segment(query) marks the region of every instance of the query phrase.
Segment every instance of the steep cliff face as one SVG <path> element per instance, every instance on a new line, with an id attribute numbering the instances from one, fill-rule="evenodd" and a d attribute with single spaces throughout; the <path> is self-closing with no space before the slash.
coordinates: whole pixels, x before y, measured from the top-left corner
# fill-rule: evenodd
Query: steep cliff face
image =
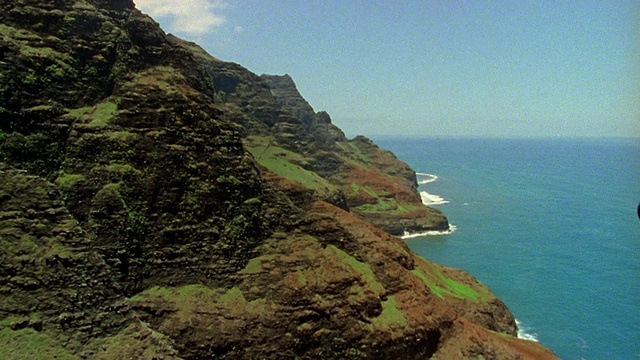
<path id="1" fill-rule="evenodd" d="M 476 358 L 481 355 L 505 358 L 554 358 L 552 353 L 536 344 L 516 339 L 514 319 L 502 302 L 468 274 L 433 264 L 414 255 L 400 240 L 344 210 L 354 208 L 344 186 L 356 188 L 346 180 L 322 177 L 350 160 L 337 148 L 352 147 L 362 157 L 354 167 L 366 172 L 365 161 L 384 170 L 386 159 L 394 158 L 363 138 L 347 141 L 324 113 L 311 115 L 309 123 L 274 96 L 268 81 L 236 65 L 215 60 L 196 46 L 165 34 L 153 20 L 136 10 L 131 1 L 0 1 L 0 32 L 0 352 L 9 358 L 174 359 L 226 358 L 230 359 L 359 358 Z M 403 168 L 397 173 L 411 188 L 411 169 Z M 326 134 L 324 143 L 314 136 Z M 335 163 L 319 161 L 323 155 Z"/>
<path id="2" fill-rule="evenodd" d="M 346 204 L 350 211 L 362 218 L 379 226 L 394 235 L 427 230 L 447 230 L 449 226 L 447 219 L 440 211 L 423 205 L 416 189 L 417 185 L 415 172 L 389 152 L 382 150 L 370 140 L 361 136 L 348 140 L 338 128 L 332 124 L 329 115 L 324 112 L 316 113 L 298 91 L 292 79 L 287 75 L 281 76 L 261 75 L 267 82 L 279 105 L 286 111 L 296 117 L 313 140 L 314 147 L 301 154 L 316 160 L 306 168 L 314 172 L 338 188 L 345 196 Z"/>

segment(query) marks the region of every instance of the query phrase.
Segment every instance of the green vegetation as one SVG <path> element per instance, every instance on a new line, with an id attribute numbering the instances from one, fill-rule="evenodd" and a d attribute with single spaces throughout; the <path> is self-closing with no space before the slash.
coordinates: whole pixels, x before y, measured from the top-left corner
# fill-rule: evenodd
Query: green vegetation
<path id="1" fill-rule="evenodd" d="M 239 273 L 244 274 L 257 274 L 263 271 L 263 268 L 262 263 L 266 261 L 271 261 L 275 258 L 274 257 L 273 255 L 263 255 L 261 256 L 256 258 L 252 258 L 247 264 L 244 269 Z"/>
<path id="2" fill-rule="evenodd" d="M 201 284 L 193 284 L 173 288 L 157 286 L 151 288 L 143 291 L 128 299 L 133 305 L 150 301 L 154 303 L 161 301 L 172 303 L 175 307 L 176 311 L 174 315 L 175 319 L 182 322 L 188 323 L 205 313 L 215 314 L 216 313 L 229 313 L 236 312 L 243 313 L 243 317 L 249 312 L 258 314 L 263 313 L 267 303 L 265 299 L 256 299 L 252 301 L 247 301 L 244 296 L 243 292 L 236 286 L 224 291 L 220 289 L 213 289 Z"/>
<path id="3" fill-rule="evenodd" d="M 362 279 L 366 284 L 366 286 L 372 290 L 377 294 L 381 294 L 385 291 L 384 286 L 380 283 L 375 275 L 372 270 L 370 265 L 366 263 L 362 263 L 350 255 L 336 247 L 332 245 L 328 245 L 325 251 L 331 251 L 339 256 L 340 259 L 354 269 L 357 273 L 361 275 Z"/>
<path id="4" fill-rule="evenodd" d="M 38 247 L 31 235 L 24 234 L 20 235 L 22 233 L 17 228 L 9 226 L 2 226 L 0 229 L 0 235 L 3 239 L 2 246 L 0 252 L 13 255 L 22 255 L 37 251 Z M 5 213 L 0 213 L 0 215 L 5 215 Z M 4 225 L 6 224 L 0 223 L 0 224 Z"/>
<path id="5" fill-rule="evenodd" d="M 111 132 L 107 132 L 106 135 L 110 138 L 108 139 L 119 141 L 126 141 L 137 138 L 137 135 L 128 131 L 113 131 Z M 94 120 L 88 125 L 92 126 L 96 126 L 98 123 Z"/>
<path id="6" fill-rule="evenodd" d="M 308 161 L 301 155 L 272 144 L 275 140 L 265 137 L 251 136 L 245 140 L 245 145 L 260 164 L 276 174 L 288 179 L 296 182 L 308 188 L 316 191 L 321 195 L 326 195 L 336 191 L 336 187 L 314 172 L 302 168 Z"/>
<path id="7" fill-rule="evenodd" d="M 394 215 L 411 212 L 412 211 L 421 210 L 422 206 L 420 205 L 404 204 L 400 204 L 395 198 L 387 196 L 386 192 L 377 193 L 372 189 L 367 186 L 351 182 L 351 188 L 352 192 L 348 195 L 351 197 L 357 197 L 360 192 L 364 192 L 369 197 L 375 199 L 377 203 L 366 203 L 356 207 L 354 209 L 361 213 L 385 213 L 390 215 Z"/>
<path id="8" fill-rule="evenodd" d="M 66 258 L 72 255 L 72 251 L 54 238 L 43 236 L 38 237 L 26 234 L 18 235 L 22 233 L 15 228 L 7 226 L 0 230 L 0 236 L 4 238 L 2 244 L 0 251 L 0 255 L 5 255 L 14 256 L 19 260 L 42 262 L 54 256 Z M 50 229 L 43 223 L 36 223 L 32 225 L 35 234 L 39 233 L 43 235 L 49 235 Z"/>
<path id="9" fill-rule="evenodd" d="M 32 46 L 35 44 L 41 44 L 45 41 L 37 34 L 24 29 L 19 29 L 2 24 L 0 24 L 0 42 L 12 45 L 19 50 L 19 57 L 26 59 L 35 59 L 43 67 L 35 66 L 22 78 L 22 84 L 33 86 L 42 86 L 47 85 L 55 81 L 77 76 L 77 72 L 73 67 L 74 59 L 67 54 L 58 52 L 50 47 L 42 46 Z"/>
<path id="10" fill-rule="evenodd" d="M 414 256 L 400 243 L 329 203 L 344 207 L 344 194 L 357 196 L 358 211 L 389 214 L 413 211 L 406 203 L 419 199 L 411 189 L 409 169 L 391 159 L 365 139 L 333 143 L 344 137 L 325 114 L 315 114 L 304 100 L 288 109 L 258 77 L 236 64 L 204 64 L 193 58 L 211 59 L 199 46 L 166 37 L 153 20 L 118 2 L 77 0 L 70 2 L 17 1 L 6 18 L 14 27 L 0 24 L 0 39 L 4 53 L 2 79 L 0 116 L 5 120 L 0 136 L 0 158 L 7 157 L 0 199 L 10 206 L 0 210 L 0 260 L 7 279 L 3 279 L 0 310 L 15 317 L 0 319 L 0 359 L 134 359 L 271 357 L 370 358 L 395 355 L 415 345 L 432 345 L 429 330 L 446 322 L 453 313 L 420 283 L 419 278 L 437 295 L 481 300 L 483 293 L 452 272 L 418 263 L 413 276 L 407 273 Z M 227 105 L 212 102 L 215 89 Z M 454 324 L 452 340 L 466 324 Z M 265 176 L 257 175 L 256 162 L 260 163 Z M 29 319 L 35 308 L 43 313 Z M 451 341 L 446 332 L 439 341 Z"/>
<path id="11" fill-rule="evenodd" d="M 84 175 L 78 174 L 71 174 L 61 173 L 55 181 L 56 184 L 63 190 L 68 190 L 74 187 L 76 184 L 85 179 Z"/>
<path id="12" fill-rule="evenodd" d="M 92 107 L 85 107 L 72 110 L 66 115 L 80 120 L 90 127 L 97 128 L 101 128 L 107 126 L 109 122 L 117 113 L 118 105 L 114 102 L 109 101 L 100 103 Z"/>
<path id="13" fill-rule="evenodd" d="M 384 329 L 388 330 L 393 331 L 393 328 L 401 328 L 407 326 L 408 323 L 403 313 L 397 306 L 397 302 L 395 296 L 389 296 L 387 300 L 382 302 L 382 307 L 383 309 L 381 313 L 378 317 L 372 319 L 372 323 L 376 329 Z"/>
<path id="14" fill-rule="evenodd" d="M 169 66 L 156 66 L 144 70 L 134 75 L 133 79 L 122 85 L 122 89 L 131 90 L 131 88 L 140 85 L 157 88 L 166 92 L 166 93 L 173 94 L 185 91 L 185 89 L 179 89 L 177 84 L 182 84 L 186 82 L 185 78 L 180 71 L 173 67 Z"/>
<path id="15" fill-rule="evenodd" d="M 108 102 L 104 103 L 101 103 L 95 106 L 91 114 L 92 120 L 88 125 L 92 127 L 103 127 L 108 124 L 109 120 L 114 117 L 117 111 L 117 105 L 112 102 Z"/>
<path id="16" fill-rule="evenodd" d="M 35 71 L 31 71 L 30 73 L 25 76 L 22 80 L 22 83 L 26 85 L 30 85 L 37 86 L 44 85 L 48 84 L 48 81 L 40 76 L 36 75 Z"/>
<path id="17" fill-rule="evenodd" d="M 377 199 L 377 203 L 373 204 L 365 204 L 355 207 L 358 212 L 365 213 L 377 213 L 381 212 L 393 215 L 411 212 L 412 211 L 421 210 L 421 205 L 402 204 L 398 203 L 395 198 L 381 197 Z"/>
<path id="18" fill-rule="evenodd" d="M 433 264 L 421 259 L 418 264 L 418 266 L 411 272 L 426 284 L 434 294 L 441 298 L 452 297 L 469 300 L 473 302 L 483 301 L 487 298 L 488 294 L 483 291 L 479 292 L 466 285 L 447 277 Z"/>
<path id="19" fill-rule="evenodd" d="M 73 3 L 73 9 L 76 10 L 81 10 L 96 11 L 96 7 L 83 0 L 78 0 Z"/>
<path id="20" fill-rule="evenodd" d="M 232 305 L 240 303 L 245 303 L 246 301 L 242 292 L 237 286 L 234 286 L 221 296 L 218 301 L 221 303 L 226 304 Z"/>
<path id="21" fill-rule="evenodd" d="M 158 286 L 154 286 L 129 298 L 129 301 L 134 302 L 138 302 L 146 300 L 150 298 L 159 297 L 171 297 L 173 294 L 172 290 L 169 288 Z"/>
<path id="22" fill-rule="evenodd" d="M 363 191 L 372 197 L 376 197 L 376 199 L 379 195 L 374 191 L 368 187 L 367 186 L 363 186 L 354 182 L 351 183 L 351 188 L 353 192 L 354 195 L 356 195 L 361 191 Z"/>
<path id="23" fill-rule="evenodd" d="M 366 170 L 370 169 L 373 164 L 377 164 L 391 162 L 395 162 L 396 160 L 394 156 L 389 157 L 389 152 L 375 148 L 368 151 L 363 151 L 363 147 L 356 141 L 351 140 L 346 142 L 342 141 L 335 143 L 342 152 L 337 154 L 344 162 L 358 168 Z"/>
<path id="24" fill-rule="evenodd" d="M 165 335 L 153 330 L 147 323 L 141 322 L 129 326 L 113 336 L 96 340 L 89 344 L 88 348 L 98 350 L 93 354 L 92 359 L 103 360 L 138 359 L 148 360 L 165 358 L 162 353 L 168 352 L 172 352 L 170 339 Z"/>
<path id="25" fill-rule="evenodd" d="M 365 154 L 361 150 L 357 145 L 352 142 L 336 142 L 336 144 L 345 154 L 340 156 L 345 162 L 349 163 L 358 167 L 367 168 L 367 163 L 370 163 L 371 159 Z"/>
<path id="26" fill-rule="evenodd" d="M 107 171 L 119 174 L 139 174 L 140 172 L 139 170 L 135 169 L 132 165 L 128 164 L 124 164 L 112 163 L 105 167 Z"/>
<path id="27" fill-rule="evenodd" d="M 491 331 L 496 334 L 502 338 L 512 340 L 510 339 L 515 339 L 515 337 L 509 334 L 503 332 Z"/>
<path id="28" fill-rule="evenodd" d="M 129 300 L 132 304 L 148 301 L 165 301 L 174 304 L 177 310 L 175 316 L 182 321 L 189 322 L 195 316 L 197 311 L 211 311 L 212 305 L 210 301 L 204 301 L 204 299 L 213 299 L 219 296 L 214 290 L 199 284 L 194 284 L 173 288 L 167 287 L 155 286 L 131 297 Z"/>
<path id="29" fill-rule="evenodd" d="M 71 72 L 72 68 L 68 64 L 73 62 L 73 58 L 66 54 L 57 51 L 49 47 L 32 47 L 25 44 L 20 47 L 20 55 L 28 57 L 36 57 L 49 59 L 55 61 L 56 65 L 65 69 Z"/>
<path id="30" fill-rule="evenodd" d="M 45 70 L 46 74 L 56 79 L 61 80 L 68 76 L 72 71 L 68 66 L 66 67 L 61 66 L 57 64 L 52 64 L 54 65 L 49 65 Z"/>
<path id="31" fill-rule="evenodd" d="M 391 214 L 407 212 L 406 208 L 398 204 L 394 198 L 381 198 L 377 198 L 377 204 L 364 204 L 356 207 L 357 210 L 364 213 L 368 213 L 383 212 Z"/>
<path id="32" fill-rule="evenodd" d="M 54 81 L 61 81 L 67 78 L 74 77 L 78 74 L 74 69 L 67 64 L 59 60 L 57 63 L 48 66 L 42 71 L 31 70 L 22 80 L 22 84 L 33 86 L 46 86 L 50 84 Z M 40 54 L 49 54 L 48 50 L 43 52 L 43 49 L 47 49 L 52 50 L 48 48 L 37 48 L 40 52 L 32 51 L 31 56 L 40 56 Z"/>
<path id="33" fill-rule="evenodd" d="M 6 42 L 10 42 L 14 39 L 20 41 L 38 41 L 42 39 L 40 36 L 27 30 L 23 29 L 17 29 L 13 27 L 2 24 L 0 24 L 0 37 L 2 37 L 2 40 Z"/>
<path id="34" fill-rule="evenodd" d="M 0 360 L 23 359 L 49 359 L 70 360 L 78 358 L 69 353 L 66 349 L 58 345 L 58 342 L 45 333 L 28 328 L 14 331 L 6 327 L 0 330 Z"/>
<path id="35" fill-rule="evenodd" d="M 50 241 L 49 245 L 44 253 L 43 258 L 48 258 L 56 256 L 60 258 L 70 258 L 73 254 L 72 250 L 57 241 Z"/>

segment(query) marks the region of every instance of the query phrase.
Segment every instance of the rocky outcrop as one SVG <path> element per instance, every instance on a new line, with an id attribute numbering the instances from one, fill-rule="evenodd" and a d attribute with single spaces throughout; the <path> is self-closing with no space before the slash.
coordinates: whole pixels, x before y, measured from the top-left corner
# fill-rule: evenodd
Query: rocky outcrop
<path id="1" fill-rule="evenodd" d="M 553 358 L 553 354 L 537 344 L 515 339 L 515 322 L 505 305 L 472 277 L 460 271 L 438 266 L 416 256 L 398 239 L 357 217 L 343 186 L 360 187 L 321 176 L 333 167 L 341 168 L 355 148 L 362 158 L 352 166 L 366 172 L 365 162 L 383 170 L 391 156 L 364 139 L 340 140 L 337 128 L 327 127 L 339 141 L 325 145 L 274 97 L 267 81 L 236 65 L 217 61 L 194 45 L 166 35 L 153 20 L 136 10 L 131 1 L 0 1 L 0 338 L 0 352 L 10 358 L 167 359 L 225 358 L 229 359 L 456 358 Z M 412 187 L 411 170 L 389 166 L 399 172 L 392 179 L 405 178 L 403 188 Z M 373 184 L 362 190 L 373 197 Z M 322 153 L 331 161 L 319 166 Z M 331 125 L 327 119 L 315 125 Z"/>

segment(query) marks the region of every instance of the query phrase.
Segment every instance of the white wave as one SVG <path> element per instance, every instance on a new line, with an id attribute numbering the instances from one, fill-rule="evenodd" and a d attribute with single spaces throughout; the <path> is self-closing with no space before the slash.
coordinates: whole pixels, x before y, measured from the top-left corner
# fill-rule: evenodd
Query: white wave
<path id="1" fill-rule="evenodd" d="M 409 233 L 405 231 L 405 233 L 399 238 L 403 239 L 407 239 L 426 236 L 441 236 L 448 235 L 454 232 L 454 231 L 458 228 L 454 225 L 449 224 L 449 229 L 445 230 L 432 230 L 423 232 L 415 233 Z"/>
<path id="2" fill-rule="evenodd" d="M 539 342 L 538 335 L 539 334 L 527 332 L 531 330 L 531 329 L 524 327 L 521 323 L 521 322 L 516 319 L 517 331 L 517 337 L 521 339 L 535 342 Z"/>
<path id="3" fill-rule="evenodd" d="M 428 206 L 445 204 L 449 203 L 449 201 L 437 195 L 431 194 L 425 191 L 421 191 L 420 194 L 423 204 Z"/>
<path id="4" fill-rule="evenodd" d="M 435 182 L 438 178 L 438 176 L 433 174 L 423 173 L 416 173 L 417 181 L 419 185 L 427 184 L 428 183 Z"/>

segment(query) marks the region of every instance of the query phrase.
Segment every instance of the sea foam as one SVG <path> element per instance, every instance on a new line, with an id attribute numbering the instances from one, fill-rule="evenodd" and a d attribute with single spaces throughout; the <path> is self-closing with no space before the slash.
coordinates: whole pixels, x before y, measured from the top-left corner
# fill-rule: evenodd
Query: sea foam
<path id="1" fill-rule="evenodd" d="M 522 325 L 521 322 L 516 319 L 517 331 L 517 337 L 521 339 L 535 342 L 539 342 L 537 333 L 529 333 L 530 329 L 527 328 Z"/>
<path id="2" fill-rule="evenodd" d="M 458 228 L 454 225 L 449 224 L 449 229 L 445 230 L 433 230 L 422 232 L 416 233 L 412 233 L 406 232 L 399 238 L 403 239 L 408 239 L 425 236 L 441 236 L 448 235 L 454 232 L 454 231 Z"/>
<path id="3" fill-rule="evenodd" d="M 438 195 L 432 194 L 426 191 L 420 191 L 420 195 L 421 197 L 422 203 L 428 206 L 436 205 L 440 205 L 449 203 L 449 201 L 443 198 Z M 417 179 L 418 185 L 422 185 L 430 183 L 437 181 L 438 177 L 437 175 L 426 173 L 416 173 L 416 177 Z"/>
<path id="4" fill-rule="evenodd" d="M 456 230 L 456 226 L 449 224 L 449 228 L 446 230 L 433 230 L 416 233 L 405 232 L 400 238 L 405 239 L 427 236 L 439 236 L 448 235 L 452 233 Z M 428 206 L 446 204 L 450 202 L 437 195 L 431 194 L 425 191 L 420 191 L 421 200 L 423 204 Z M 438 177 L 437 175 L 426 173 L 416 173 L 417 182 L 420 185 L 426 184 L 437 181 Z"/>
<path id="5" fill-rule="evenodd" d="M 437 195 L 428 193 L 429 192 L 424 191 L 420 191 L 420 195 L 421 197 L 422 203 L 428 206 L 435 205 L 440 205 L 449 203 L 449 201 Z"/>
<path id="6" fill-rule="evenodd" d="M 418 184 L 421 185 L 429 183 L 434 182 L 438 179 L 438 176 L 433 174 L 423 173 L 416 173 L 416 176 Z"/>

